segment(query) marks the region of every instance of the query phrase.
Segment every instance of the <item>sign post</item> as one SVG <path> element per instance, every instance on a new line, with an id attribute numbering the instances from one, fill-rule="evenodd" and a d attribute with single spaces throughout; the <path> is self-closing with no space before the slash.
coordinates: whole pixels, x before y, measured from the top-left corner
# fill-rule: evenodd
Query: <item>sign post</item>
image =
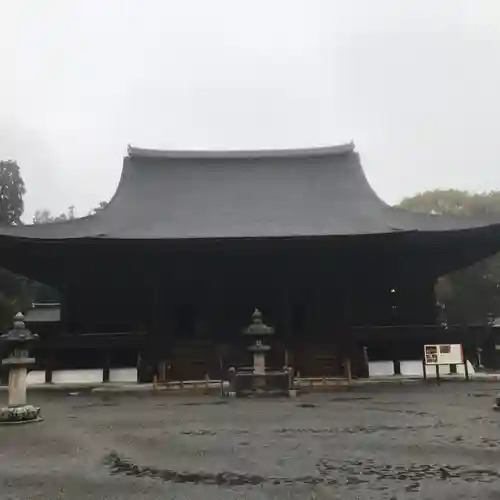
<path id="1" fill-rule="evenodd" d="M 426 378 L 427 372 L 427 366 L 435 366 L 436 372 L 436 379 L 437 385 L 440 385 L 440 371 L 439 367 L 442 365 L 454 365 L 463 364 L 464 366 L 465 377 L 468 382 L 469 376 L 467 362 L 463 355 L 462 344 L 429 344 L 424 346 L 424 357 L 423 361 L 424 365 L 424 378 Z"/>

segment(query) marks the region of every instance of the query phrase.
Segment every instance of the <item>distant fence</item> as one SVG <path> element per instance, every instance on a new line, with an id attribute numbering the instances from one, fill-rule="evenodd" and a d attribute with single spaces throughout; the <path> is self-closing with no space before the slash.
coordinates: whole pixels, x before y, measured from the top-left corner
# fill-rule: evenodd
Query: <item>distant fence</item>
<path id="1" fill-rule="evenodd" d="M 96 384 L 104 382 L 104 370 L 100 369 L 78 369 L 74 370 L 56 370 L 52 371 L 52 383 L 64 385 L 65 384 Z M 132 383 L 137 382 L 137 369 L 135 368 L 112 368 L 109 372 L 109 382 L 122 383 Z M 43 370 L 33 370 L 28 373 L 27 382 L 28 386 L 40 385 L 45 383 L 47 373 Z"/>
<path id="2" fill-rule="evenodd" d="M 52 383 L 61 385 L 98 384 L 104 382 L 104 369 L 77 369 L 75 370 L 53 370 L 52 375 Z M 377 378 L 396 376 L 396 369 L 394 361 L 370 361 L 369 366 L 369 376 Z M 137 370 L 134 366 L 129 368 L 112 368 L 109 372 L 109 383 L 137 383 Z M 405 360 L 399 362 L 399 375 L 406 377 L 424 378 L 422 360 Z M 45 384 L 46 374 L 44 370 L 33 370 L 28 373 L 27 386 L 33 386 Z M 320 378 L 316 379 L 306 378 L 307 383 L 297 378 L 298 384 L 313 385 L 324 385 L 326 379 Z M 439 369 L 441 376 L 452 375 L 451 365 L 441 365 Z M 427 366 L 427 378 L 437 377 L 435 367 Z M 464 365 L 456 365 L 456 374 L 465 375 Z M 180 382 L 172 380 L 167 385 L 175 386 L 179 384 L 189 386 L 189 381 Z M 473 375 L 475 371 L 471 363 L 467 361 L 468 372 Z M 210 385 L 219 384 L 214 380 L 210 380 Z M 207 381 L 195 381 L 199 384 Z"/>
<path id="3" fill-rule="evenodd" d="M 396 369 L 394 361 L 371 361 L 369 364 L 369 377 L 377 377 L 392 376 L 396 375 Z M 422 360 L 408 360 L 404 361 L 399 361 L 399 374 L 402 376 L 420 378 L 424 378 L 424 373 Z M 453 374 L 451 365 L 440 365 L 439 370 L 440 376 L 444 376 Z M 428 366 L 426 370 L 428 378 L 436 377 L 436 370 L 434 366 Z M 465 366 L 461 364 L 456 366 L 456 373 L 459 374 L 465 375 Z M 474 374 L 475 371 L 471 363 L 467 360 L 467 366 L 469 374 Z"/>

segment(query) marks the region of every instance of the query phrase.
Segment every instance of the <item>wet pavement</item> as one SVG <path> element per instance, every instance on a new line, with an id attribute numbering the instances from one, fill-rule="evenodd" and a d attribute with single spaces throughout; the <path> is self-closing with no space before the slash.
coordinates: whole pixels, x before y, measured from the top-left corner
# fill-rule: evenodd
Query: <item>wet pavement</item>
<path id="1" fill-rule="evenodd" d="M 46 420 L 39 424 L 0 427 L 0 490 L 2 499 L 44 500 L 117 499 L 204 499 L 387 499 L 500 499 L 500 414 L 491 410 L 496 393 L 500 388 L 498 383 L 450 382 L 442 385 L 372 386 L 341 392 L 302 395 L 295 399 L 264 399 L 224 400 L 210 396 L 185 396 L 160 393 L 102 393 L 32 392 L 30 402 L 40 405 Z"/>

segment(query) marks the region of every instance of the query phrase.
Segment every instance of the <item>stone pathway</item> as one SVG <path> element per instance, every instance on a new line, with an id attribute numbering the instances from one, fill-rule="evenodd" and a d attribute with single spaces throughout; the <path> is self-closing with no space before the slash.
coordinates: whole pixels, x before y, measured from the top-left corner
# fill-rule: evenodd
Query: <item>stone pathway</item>
<path id="1" fill-rule="evenodd" d="M 371 386 L 333 393 L 311 394 L 293 399 L 224 400 L 209 396 L 180 396 L 162 392 L 125 394 L 80 392 L 76 395 L 53 391 L 32 393 L 30 401 L 43 407 L 45 422 L 28 426 L 0 429 L 0 488 L 2 499 L 58 500 L 103 499 L 205 499 L 386 499 L 500 499 L 500 414 L 491 410 L 498 384 L 470 383 L 444 383 L 441 387 L 419 385 L 391 386 Z"/>

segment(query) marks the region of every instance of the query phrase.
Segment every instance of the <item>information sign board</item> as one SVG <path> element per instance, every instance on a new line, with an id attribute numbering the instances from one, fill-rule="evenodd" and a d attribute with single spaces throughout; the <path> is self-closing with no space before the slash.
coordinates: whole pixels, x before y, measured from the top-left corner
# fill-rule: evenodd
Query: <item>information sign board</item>
<path id="1" fill-rule="evenodd" d="M 426 365 L 439 365 L 460 364 L 464 363 L 462 344 L 433 344 L 424 346 L 424 359 Z"/>

